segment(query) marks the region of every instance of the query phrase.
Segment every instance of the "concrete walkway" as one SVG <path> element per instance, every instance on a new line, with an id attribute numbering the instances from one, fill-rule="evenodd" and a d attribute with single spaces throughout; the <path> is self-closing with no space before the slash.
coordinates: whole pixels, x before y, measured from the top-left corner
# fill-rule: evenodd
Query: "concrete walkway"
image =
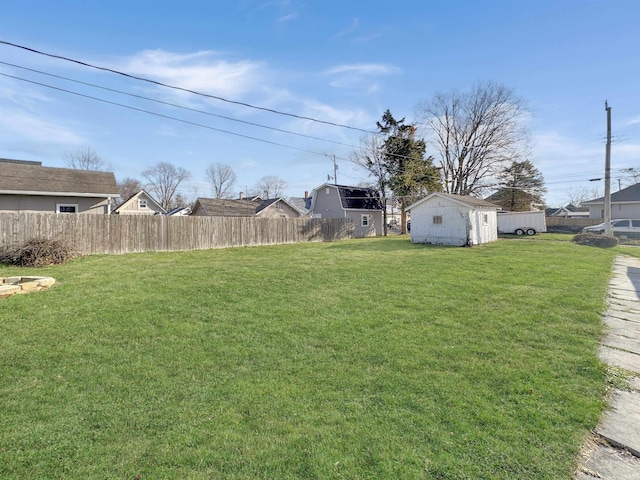
<path id="1" fill-rule="evenodd" d="M 619 256 L 614 263 L 613 276 L 610 282 L 608 309 L 603 318 L 608 330 L 600 350 L 600 357 L 606 364 L 624 369 L 635 375 L 630 381 L 630 391 L 614 390 L 609 407 L 595 431 L 597 437 L 590 449 L 576 476 L 576 480 L 640 480 L 640 259 L 631 257 Z"/>

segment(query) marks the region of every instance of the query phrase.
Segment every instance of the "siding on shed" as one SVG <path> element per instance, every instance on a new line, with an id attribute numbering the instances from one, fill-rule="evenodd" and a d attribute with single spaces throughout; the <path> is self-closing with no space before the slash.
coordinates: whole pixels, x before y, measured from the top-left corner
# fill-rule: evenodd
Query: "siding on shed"
<path id="1" fill-rule="evenodd" d="M 426 243 L 459 246 L 477 245 L 497 240 L 497 209 L 492 207 L 474 206 L 467 205 L 448 197 L 435 195 L 411 206 L 411 242 L 416 243 Z M 434 217 L 442 216 L 442 224 L 434 224 Z M 487 223 L 484 222 L 484 215 L 487 215 Z"/>

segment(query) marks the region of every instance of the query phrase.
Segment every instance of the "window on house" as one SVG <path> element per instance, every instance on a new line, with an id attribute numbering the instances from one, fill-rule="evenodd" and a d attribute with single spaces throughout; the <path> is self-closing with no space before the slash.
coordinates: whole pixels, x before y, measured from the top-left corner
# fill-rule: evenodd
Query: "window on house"
<path id="1" fill-rule="evenodd" d="M 330 194 L 330 189 L 331 188 L 327 187 L 325 189 L 325 194 L 328 195 Z"/>
<path id="2" fill-rule="evenodd" d="M 281 209 L 283 208 L 281 202 L 277 202 L 275 206 L 276 206 L 277 209 Z"/>
<path id="3" fill-rule="evenodd" d="M 70 204 L 57 204 L 56 207 L 56 212 L 59 213 L 78 213 L 78 205 Z"/>
<path id="4" fill-rule="evenodd" d="M 483 214 L 483 225 L 488 225 L 489 223 L 489 219 L 488 214 Z"/>
<path id="5" fill-rule="evenodd" d="M 443 219 L 442 215 L 434 215 L 432 221 L 433 224 L 435 225 L 439 225 L 443 224 Z"/>
<path id="6" fill-rule="evenodd" d="M 365 227 L 369 226 L 369 216 L 364 214 L 361 217 L 361 224 L 364 228 Z"/>
<path id="7" fill-rule="evenodd" d="M 138 199 L 139 208 L 147 208 L 147 200 L 145 199 Z"/>

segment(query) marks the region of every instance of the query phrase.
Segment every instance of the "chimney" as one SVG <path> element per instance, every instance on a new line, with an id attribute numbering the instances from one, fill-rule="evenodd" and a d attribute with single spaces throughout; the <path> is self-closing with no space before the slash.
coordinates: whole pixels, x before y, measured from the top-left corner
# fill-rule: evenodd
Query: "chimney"
<path id="1" fill-rule="evenodd" d="M 239 192 L 239 198 L 241 201 L 244 197 L 244 196 L 243 192 Z"/>

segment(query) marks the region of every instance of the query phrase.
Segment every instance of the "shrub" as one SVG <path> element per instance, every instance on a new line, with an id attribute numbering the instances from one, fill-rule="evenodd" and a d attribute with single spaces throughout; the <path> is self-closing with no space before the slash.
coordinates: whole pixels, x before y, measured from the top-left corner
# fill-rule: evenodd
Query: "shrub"
<path id="1" fill-rule="evenodd" d="M 28 240 L 22 245 L 14 247 L 9 247 L 0 253 L 0 262 L 25 267 L 37 267 L 64 263 L 79 255 L 74 249 L 63 241 L 43 238 L 33 238 Z"/>
<path id="2" fill-rule="evenodd" d="M 610 248 L 614 247 L 618 245 L 618 240 L 615 236 L 609 235 L 598 234 L 590 233 L 582 233 L 577 235 L 573 238 L 573 242 L 582 245 L 587 245 L 594 246 L 602 248 Z"/>

